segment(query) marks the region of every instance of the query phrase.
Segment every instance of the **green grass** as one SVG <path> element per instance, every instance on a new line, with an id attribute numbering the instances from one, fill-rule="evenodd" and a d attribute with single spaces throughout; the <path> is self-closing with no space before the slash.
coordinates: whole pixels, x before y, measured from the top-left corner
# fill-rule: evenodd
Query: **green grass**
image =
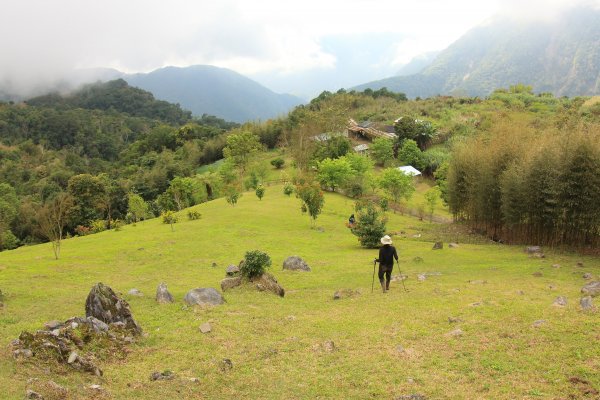
<path id="1" fill-rule="evenodd" d="M 106 398 L 125 399 L 225 398 L 246 399 L 341 399 L 392 398 L 417 392 L 431 399 L 485 399 L 582 398 L 582 389 L 568 381 L 573 376 L 589 381 L 589 386 L 600 389 L 600 324 L 598 313 L 582 313 L 578 305 L 583 272 L 599 273 L 599 259 L 547 252 L 545 259 L 528 258 L 518 246 L 462 244 L 456 249 L 431 250 L 432 242 L 412 238 L 411 231 L 428 231 L 440 227 L 397 214 L 389 214 L 389 232 L 407 231 L 407 235 L 393 236 L 398 248 L 402 273 L 408 273 L 407 294 L 397 282 L 388 294 L 370 293 L 375 250 L 363 250 L 344 224 L 354 205 L 351 199 L 327 193 L 324 211 L 312 230 L 308 217 L 300 215 L 298 199 L 283 196 L 280 186 L 270 186 L 261 202 L 252 192 L 245 193 L 234 208 L 221 199 L 194 207 L 203 214 L 200 220 L 188 221 L 183 210 L 174 231 L 156 219 L 89 236 L 64 240 L 61 259 L 55 261 L 49 244 L 22 248 L 0 254 L 0 288 L 5 294 L 5 306 L 0 311 L 0 338 L 3 349 L 0 359 L 0 398 L 15 399 L 24 397 L 28 378 L 51 379 L 68 388 L 72 398 L 90 398 L 89 384 L 99 383 L 107 390 Z M 7 346 L 22 331 L 40 329 L 46 321 L 84 314 L 84 301 L 92 285 L 100 280 L 125 295 L 136 319 L 148 335 L 132 346 L 125 361 L 102 362 L 103 379 L 74 372 L 56 374 L 32 363 L 14 363 Z M 273 260 L 271 271 L 286 290 L 285 299 L 244 288 L 225 293 L 227 304 L 210 309 L 183 308 L 182 296 L 193 287 L 219 287 L 226 265 L 239 263 L 247 250 L 265 250 Z M 282 260 L 291 255 L 301 255 L 314 270 L 309 273 L 281 271 Z M 174 305 L 157 305 L 154 300 L 155 287 L 164 280 L 177 301 Z M 179 377 L 173 381 L 149 382 L 151 372 L 171 370 Z M 360 297 L 333 301 L 335 289 L 360 289 Z M 564 309 L 550 306 L 558 295 L 567 296 L 569 303 Z M 337 349 L 331 353 L 318 349 L 318 344 L 332 339 Z M 198 331 L 199 324 L 210 320 L 214 330 L 205 336 Z M 233 369 L 224 373 L 218 368 L 222 358 L 232 359 Z M 442 273 L 419 283 L 415 275 L 426 272 Z M 126 292 L 135 286 L 145 297 L 129 297 Z M 464 331 L 463 337 L 451 337 L 446 334 L 459 327 Z M 548 322 L 537 329 L 532 322 L 543 319 Z M 448 316 L 460 318 L 462 322 L 449 324 Z M 583 261 L 585 268 L 577 267 L 576 261 Z M 531 276 L 541 270 L 543 277 Z M 199 383 L 187 380 L 198 376 Z"/>

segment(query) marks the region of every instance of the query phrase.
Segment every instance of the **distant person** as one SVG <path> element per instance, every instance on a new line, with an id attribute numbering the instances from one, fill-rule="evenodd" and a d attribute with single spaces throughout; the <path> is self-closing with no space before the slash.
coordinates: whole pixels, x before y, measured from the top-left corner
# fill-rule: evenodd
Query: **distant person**
<path id="1" fill-rule="evenodd" d="M 348 227 L 351 228 L 354 226 L 355 222 L 355 218 L 354 214 L 351 214 L 351 215 L 348 220 Z"/>
<path id="2" fill-rule="evenodd" d="M 394 258 L 398 263 L 398 257 L 396 249 L 392 244 L 392 240 L 390 236 L 386 235 L 380 239 L 380 240 L 383 245 L 379 250 L 379 257 L 374 261 L 379 262 L 379 270 L 378 275 L 381 286 L 384 294 L 389 289 L 391 278 L 391 274 L 393 269 L 394 263 Z M 384 275 L 385 277 L 385 283 L 384 280 Z"/>

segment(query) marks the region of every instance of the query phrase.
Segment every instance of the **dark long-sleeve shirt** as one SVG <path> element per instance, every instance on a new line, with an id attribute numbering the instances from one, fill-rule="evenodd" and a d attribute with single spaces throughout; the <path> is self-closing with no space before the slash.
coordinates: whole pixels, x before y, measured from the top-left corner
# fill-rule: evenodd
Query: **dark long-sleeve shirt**
<path id="1" fill-rule="evenodd" d="M 397 252 L 394 246 L 390 245 L 383 245 L 379 251 L 379 257 L 377 260 L 381 265 L 386 266 L 393 266 L 394 260 L 398 261 L 398 257 Z"/>

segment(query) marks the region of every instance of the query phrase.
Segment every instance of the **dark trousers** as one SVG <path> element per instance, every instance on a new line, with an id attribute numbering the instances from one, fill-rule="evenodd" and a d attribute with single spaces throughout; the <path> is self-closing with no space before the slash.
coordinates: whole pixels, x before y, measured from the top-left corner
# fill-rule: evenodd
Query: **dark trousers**
<path id="1" fill-rule="evenodd" d="M 378 274 L 379 280 L 382 284 L 384 280 L 384 276 L 385 274 L 386 284 L 386 288 L 389 288 L 393 266 L 394 265 L 384 265 L 380 264 Z"/>

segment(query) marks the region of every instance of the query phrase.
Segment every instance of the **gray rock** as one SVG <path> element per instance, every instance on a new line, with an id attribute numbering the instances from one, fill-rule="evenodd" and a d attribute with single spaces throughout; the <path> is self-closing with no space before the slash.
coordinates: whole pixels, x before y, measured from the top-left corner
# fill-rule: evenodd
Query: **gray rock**
<path id="1" fill-rule="evenodd" d="M 128 295 L 135 296 L 139 296 L 137 297 L 143 296 L 143 293 L 137 289 L 135 288 L 133 288 L 128 291 Z"/>
<path id="2" fill-rule="evenodd" d="M 532 276 L 537 277 L 541 277 L 543 276 L 542 272 L 537 271 L 533 273 Z"/>
<path id="3" fill-rule="evenodd" d="M 475 284 L 487 284 L 487 281 L 485 280 L 471 280 L 467 282 L 470 282 L 468 283 Z"/>
<path id="4" fill-rule="evenodd" d="M 337 291 L 336 291 L 333 296 L 333 300 L 338 300 L 348 298 L 354 298 L 360 296 L 360 291 L 356 290 L 348 289 L 342 289 Z"/>
<path id="5" fill-rule="evenodd" d="M 226 268 L 226 276 L 232 277 L 230 276 L 235 276 L 239 275 L 240 271 L 240 268 L 236 265 L 232 265 L 234 264 L 230 265 Z"/>
<path id="6" fill-rule="evenodd" d="M 591 310 L 594 308 L 593 301 L 591 296 L 585 296 L 580 299 L 580 304 L 582 309 L 585 310 Z"/>
<path id="7" fill-rule="evenodd" d="M 209 322 L 202 323 L 199 327 L 200 332 L 204 334 L 209 333 L 212 331 L 212 328 Z"/>
<path id="8" fill-rule="evenodd" d="M 532 326 L 536 328 L 538 328 L 546 324 L 548 322 L 545 320 L 537 320 L 533 322 Z"/>
<path id="9" fill-rule="evenodd" d="M 242 279 L 239 275 L 235 277 L 230 277 L 226 278 L 221 281 L 221 287 L 222 291 L 225 291 L 236 287 L 241 285 L 242 283 Z"/>
<path id="10" fill-rule="evenodd" d="M 524 250 L 526 253 L 531 254 L 541 253 L 542 251 L 541 247 L 539 246 L 527 246 Z"/>
<path id="11" fill-rule="evenodd" d="M 417 278 L 419 282 L 420 281 L 425 281 L 426 279 L 426 275 L 422 274 L 418 274 Z"/>
<path id="12" fill-rule="evenodd" d="M 221 362 L 219 368 L 220 366 L 221 371 L 225 372 L 230 370 L 233 369 L 233 364 L 231 360 L 227 358 L 223 358 Z"/>
<path id="13" fill-rule="evenodd" d="M 160 304 L 164 304 L 173 303 L 174 299 L 170 292 L 168 291 L 166 283 L 160 283 L 157 288 L 156 293 L 155 300 Z"/>
<path id="14" fill-rule="evenodd" d="M 325 341 L 322 345 L 323 350 L 326 352 L 332 352 L 336 350 L 336 347 L 333 341 L 329 340 L 327 341 Z"/>
<path id="15" fill-rule="evenodd" d="M 448 246 L 450 248 L 459 248 L 459 245 L 456 243 L 449 243 Z"/>
<path id="16" fill-rule="evenodd" d="M 166 370 L 162 372 L 155 371 L 157 372 L 153 372 L 150 376 L 150 380 L 152 381 L 163 380 L 171 380 L 175 378 L 175 374 L 171 371 L 170 370 Z"/>
<path id="17" fill-rule="evenodd" d="M 196 288 L 191 290 L 185 295 L 184 300 L 186 304 L 191 305 L 198 305 L 202 306 L 209 305 L 220 305 L 224 303 L 224 298 L 216 289 L 212 288 Z"/>
<path id="18" fill-rule="evenodd" d="M 78 356 L 78 354 L 74 351 L 72 351 L 69 355 L 67 362 L 68 364 L 72 364 L 73 363 L 77 360 Z"/>
<path id="19" fill-rule="evenodd" d="M 392 276 L 391 281 L 394 282 L 398 282 L 409 279 L 408 278 L 408 276 L 403 274 L 399 274 Z"/>
<path id="20" fill-rule="evenodd" d="M 583 294 L 588 296 L 595 297 L 599 295 L 600 293 L 600 281 L 594 281 L 589 283 L 582 287 L 581 292 Z"/>
<path id="21" fill-rule="evenodd" d="M 455 317 L 450 317 L 452 316 L 448 317 L 448 322 L 451 323 L 457 323 L 462 322 L 462 319 Z"/>
<path id="22" fill-rule="evenodd" d="M 285 291 L 283 287 L 279 285 L 277 281 L 273 275 L 265 273 L 259 277 L 252 280 L 256 287 L 260 291 L 269 291 L 281 297 L 284 297 Z"/>
<path id="23" fill-rule="evenodd" d="M 590 273 L 585 273 L 583 276 L 584 279 L 589 280 L 593 278 L 593 275 Z"/>
<path id="24" fill-rule="evenodd" d="M 289 257 L 284 260 L 283 265 L 283 269 L 285 270 L 302 271 L 309 272 L 312 270 L 311 269 L 308 265 L 303 259 L 298 256 L 293 255 Z"/>
<path id="25" fill-rule="evenodd" d="M 53 320 L 44 324 L 45 328 L 51 331 L 52 330 L 59 328 L 63 326 L 64 326 L 63 322 L 55 320 Z"/>
<path id="26" fill-rule="evenodd" d="M 142 332 L 141 328 L 133 318 L 131 311 L 127 302 L 117 296 L 111 288 L 101 283 L 97 283 L 91 290 L 86 300 L 85 311 L 86 309 L 86 317 L 93 317 L 105 323 L 121 322 L 125 323 L 126 328 L 131 330 L 138 334 Z"/>
<path id="27" fill-rule="evenodd" d="M 443 242 L 437 241 L 439 242 L 435 242 L 432 248 L 432 250 L 436 250 L 443 249 Z"/>
<path id="28" fill-rule="evenodd" d="M 409 395 L 402 395 L 400 396 L 395 398 L 395 400 L 427 400 L 427 399 L 424 395 L 418 394 L 411 394 Z"/>
<path id="29" fill-rule="evenodd" d="M 28 399 L 42 400 L 44 399 L 42 395 L 32 390 L 28 389 L 26 392 L 25 398 Z"/>
<path id="30" fill-rule="evenodd" d="M 448 333 L 447 336 L 455 337 L 459 337 L 463 335 L 464 333 L 461 328 L 457 328 Z"/>
<path id="31" fill-rule="evenodd" d="M 553 305 L 563 307 L 567 305 L 567 298 L 564 296 L 558 296 L 553 303 Z"/>

